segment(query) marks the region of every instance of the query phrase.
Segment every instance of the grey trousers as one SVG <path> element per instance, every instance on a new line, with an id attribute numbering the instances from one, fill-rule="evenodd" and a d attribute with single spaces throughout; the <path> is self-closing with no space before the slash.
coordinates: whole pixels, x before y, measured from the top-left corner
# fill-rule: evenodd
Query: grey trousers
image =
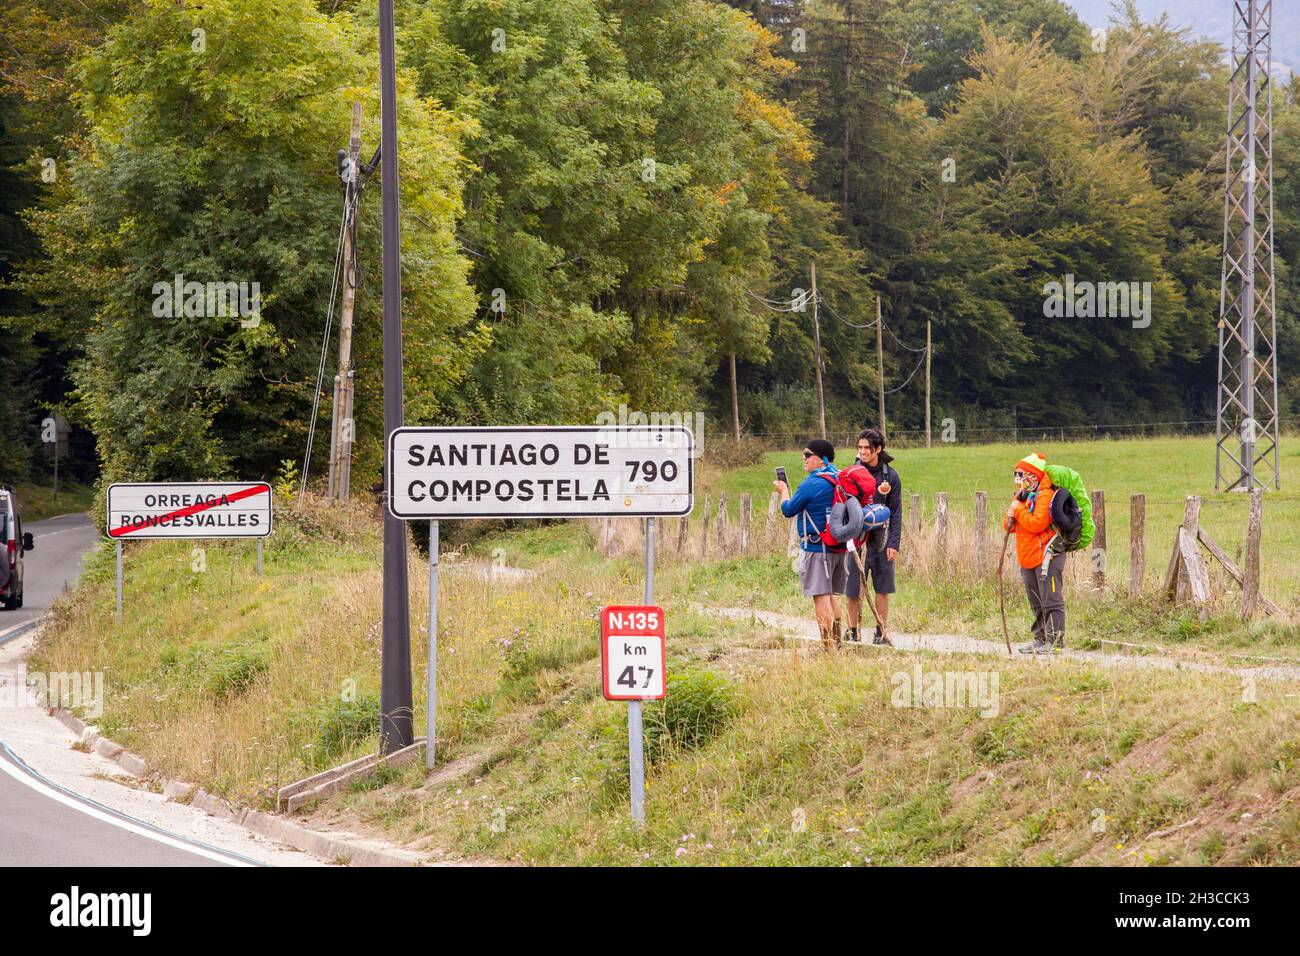
<path id="1" fill-rule="evenodd" d="M 1063 643 L 1065 629 L 1065 605 L 1062 574 L 1068 554 L 1056 554 L 1051 558 L 1046 576 L 1040 575 L 1041 565 L 1031 569 L 1022 568 L 1022 577 L 1031 610 L 1034 614 L 1033 633 L 1036 642 Z"/>

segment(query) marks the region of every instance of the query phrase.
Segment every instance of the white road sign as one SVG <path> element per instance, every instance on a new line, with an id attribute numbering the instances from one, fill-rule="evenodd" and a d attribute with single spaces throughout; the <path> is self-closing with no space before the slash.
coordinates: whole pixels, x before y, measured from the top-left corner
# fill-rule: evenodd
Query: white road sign
<path id="1" fill-rule="evenodd" d="M 157 538 L 231 538 L 264 537 L 270 534 L 272 516 L 271 487 L 265 482 L 181 482 L 177 483 L 117 483 L 110 485 L 107 495 L 107 530 L 113 539 Z"/>
<path id="2" fill-rule="evenodd" d="M 541 426 L 533 427 L 404 427 L 390 433 L 388 501 L 391 513 L 400 519 L 516 518 L 685 515 L 691 511 L 693 496 L 693 434 L 684 427 Z"/>

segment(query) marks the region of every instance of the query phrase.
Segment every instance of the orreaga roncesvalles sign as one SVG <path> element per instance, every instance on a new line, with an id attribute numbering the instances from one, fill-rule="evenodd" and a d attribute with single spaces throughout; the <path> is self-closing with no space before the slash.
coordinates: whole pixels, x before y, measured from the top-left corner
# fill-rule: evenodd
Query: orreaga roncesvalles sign
<path id="1" fill-rule="evenodd" d="M 110 485 L 107 495 L 107 532 L 111 538 L 225 538 L 264 537 L 270 535 L 272 518 L 271 489 L 266 482 L 178 482 L 174 483 L 117 483 Z"/>

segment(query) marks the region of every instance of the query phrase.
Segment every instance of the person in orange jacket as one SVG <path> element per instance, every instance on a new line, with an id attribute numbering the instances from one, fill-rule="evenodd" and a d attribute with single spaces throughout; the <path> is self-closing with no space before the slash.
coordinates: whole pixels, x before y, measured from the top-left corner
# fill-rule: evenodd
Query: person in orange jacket
<path id="1" fill-rule="evenodd" d="M 1049 654 L 1063 645 L 1065 628 L 1065 606 L 1063 584 L 1063 573 L 1067 554 L 1051 553 L 1045 571 L 1042 566 L 1055 531 L 1052 525 L 1051 504 L 1055 489 L 1045 470 L 1047 462 L 1039 453 L 1032 453 L 1017 463 L 1014 473 L 1017 493 L 1006 514 L 1003 528 L 1016 534 L 1016 551 L 1030 607 L 1034 614 L 1033 641 L 1018 648 L 1023 654 Z"/>

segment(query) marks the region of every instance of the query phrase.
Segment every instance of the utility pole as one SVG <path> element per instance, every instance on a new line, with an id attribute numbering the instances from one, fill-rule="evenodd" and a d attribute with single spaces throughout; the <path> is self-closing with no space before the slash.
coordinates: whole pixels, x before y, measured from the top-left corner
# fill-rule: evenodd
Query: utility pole
<path id="1" fill-rule="evenodd" d="M 878 405 L 879 427 L 882 435 L 886 435 L 885 408 L 885 395 L 883 371 L 883 329 L 880 296 L 876 296 L 876 342 L 878 385 Z"/>
<path id="2" fill-rule="evenodd" d="M 931 448 L 931 365 L 932 351 L 931 322 L 927 319 L 927 331 L 925 361 L 926 365 L 925 384 L 925 421 L 926 447 Z"/>
<path id="3" fill-rule="evenodd" d="M 849 170 L 850 149 L 849 98 L 851 94 L 852 78 L 854 16 L 854 4 L 851 0 L 847 5 L 847 25 L 846 52 L 844 68 L 844 85 L 845 108 L 843 112 L 842 148 L 841 167 L 841 199 L 846 223 L 851 222 L 849 214 Z"/>
<path id="4" fill-rule="evenodd" d="M 381 93 L 382 274 L 383 326 L 383 404 L 385 463 L 384 489 L 388 487 L 387 472 L 393 464 L 389 457 L 388 436 L 404 423 L 401 310 L 400 251 L 394 21 L 394 0 L 378 0 Z M 413 713 L 406 525 L 384 507 L 381 669 L 381 751 L 388 754 L 413 743 Z"/>
<path id="5" fill-rule="evenodd" d="M 358 200 L 360 188 L 361 104 L 355 101 L 352 105 L 351 130 L 347 152 L 340 171 L 344 181 L 346 204 L 342 276 L 343 280 L 343 294 L 340 323 L 338 372 L 336 379 L 336 396 L 333 410 L 328 495 L 330 499 L 347 500 L 349 491 L 350 465 L 355 431 L 352 417 L 353 407 L 354 379 L 351 358 L 357 275 L 356 264 L 356 237 Z"/>
<path id="6" fill-rule="evenodd" d="M 730 378 L 733 424 L 733 434 L 735 441 L 739 442 L 741 437 L 740 430 L 740 422 L 738 408 L 738 392 L 736 358 L 735 352 L 733 350 L 730 354 Z"/>
<path id="7" fill-rule="evenodd" d="M 819 409 L 819 421 L 821 438 L 826 439 L 825 405 L 824 400 L 822 368 L 822 353 L 820 341 L 818 306 L 818 298 L 816 280 L 815 261 L 811 266 L 811 289 L 813 312 L 814 336 L 816 355 L 815 370 Z"/>

